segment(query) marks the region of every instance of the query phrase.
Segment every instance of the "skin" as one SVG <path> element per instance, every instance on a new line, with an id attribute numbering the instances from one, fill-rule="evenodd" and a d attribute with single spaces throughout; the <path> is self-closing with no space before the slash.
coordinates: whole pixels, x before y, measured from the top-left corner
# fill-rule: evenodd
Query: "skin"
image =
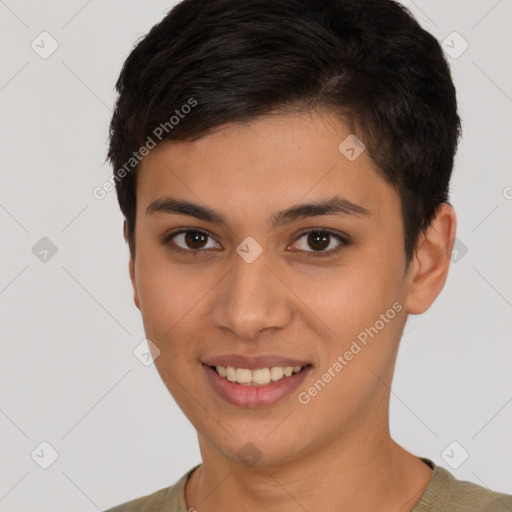
<path id="1" fill-rule="evenodd" d="M 350 131 L 342 121 L 328 112 L 312 111 L 306 113 L 269 115 L 247 123 L 228 124 L 196 141 L 164 143 L 150 152 L 141 163 L 137 184 L 136 257 L 129 262 L 135 304 L 141 311 L 146 335 L 161 350 L 154 362 L 165 385 L 197 431 L 203 464 L 190 476 L 185 489 L 186 503 L 200 512 L 246 510 L 287 511 L 297 510 L 408 511 L 417 503 L 432 477 L 432 469 L 392 440 L 388 429 L 390 387 L 400 339 L 408 314 L 419 314 L 427 310 L 443 288 L 448 272 L 456 225 L 455 212 L 446 204 L 441 205 L 428 231 L 421 236 L 407 275 L 399 195 L 380 175 L 365 151 L 352 163 L 337 148 Z M 309 361 L 314 367 L 298 390 L 276 404 L 256 409 L 238 407 L 225 402 L 211 387 L 200 362 L 208 357 L 228 353 L 251 355 L 270 353 Z M 359 333 L 376 322 L 397 301 L 403 308 L 306 406 L 298 401 L 297 392 L 309 389 L 349 346 Z M 336 193 L 369 210 L 371 215 L 321 215 L 273 228 L 269 220 L 276 211 L 301 203 L 332 198 Z M 226 227 L 187 216 L 163 213 L 145 214 L 150 202 L 167 195 L 206 205 L 222 214 L 230 224 Z M 329 257 L 311 257 L 316 248 L 301 231 L 321 227 L 351 236 L 351 242 Z M 188 246 L 182 235 L 163 243 L 162 236 L 180 228 L 201 229 L 211 236 L 201 243 Z M 249 235 L 264 248 L 260 256 L 249 265 L 234 250 Z M 261 458 L 254 465 L 243 464 L 236 454 L 248 441 L 255 445 Z M 173 242 L 184 250 L 203 250 L 203 256 L 182 255 L 172 250 Z M 333 236 L 324 252 L 341 246 Z"/>

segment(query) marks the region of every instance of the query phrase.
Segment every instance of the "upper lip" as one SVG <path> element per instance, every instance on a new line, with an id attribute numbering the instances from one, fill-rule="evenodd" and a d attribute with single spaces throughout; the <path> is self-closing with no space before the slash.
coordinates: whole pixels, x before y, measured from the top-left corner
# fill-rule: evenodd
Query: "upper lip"
<path id="1" fill-rule="evenodd" d="M 238 354 L 227 354 L 225 355 L 213 356 L 201 361 L 208 366 L 221 366 L 225 367 L 230 366 L 237 368 L 254 369 L 278 367 L 299 366 L 306 366 L 311 363 L 282 356 L 267 354 L 252 356 L 245 356 Z"/>

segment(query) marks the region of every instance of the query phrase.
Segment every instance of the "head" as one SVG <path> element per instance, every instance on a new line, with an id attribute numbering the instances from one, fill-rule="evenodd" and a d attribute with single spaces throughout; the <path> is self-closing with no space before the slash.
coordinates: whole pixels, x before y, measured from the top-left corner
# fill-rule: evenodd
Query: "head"
<path id="1" fill-rule="evenodd" d="M 175 399 L 207 443 L 232 460 L 249 438 L 261 449 L 262 461 L 283 461 L 327 442 L 342 431 L 387 418 L 386 397 L 400 338 L 408 313 L 423 313 L 437 297 L 445 282 L 455 230 L 455 216 L 448 202 L 449 184 L 460 128 L 454 86 L 442 50 L 434 37 L 420 27 L 407 10 L 391 0 L 257 0 L 183 0 L 138 43 L 125 62 L 116 86 L 119 94 L 111 126 L 109 158 L 114 168 L 118 200 L 125 219 L 124 234 L 130 250 L 130 270 L 136 306 L 141 310 L 146 334 L 160 352 L 154 363 Z M 226 354 L 254 355 L 271 354 L 298 359 L 309 366 L 298 392 L 272 405 L 240 407 L 225 401 L 210 387 L 204 364 Z M 287 412 L 294 410 L 293 421 L 267 436 Z M 347 364 L 333 368 L 343 353 Z M 317 392 L 307 392 L 318 381 Z"/>

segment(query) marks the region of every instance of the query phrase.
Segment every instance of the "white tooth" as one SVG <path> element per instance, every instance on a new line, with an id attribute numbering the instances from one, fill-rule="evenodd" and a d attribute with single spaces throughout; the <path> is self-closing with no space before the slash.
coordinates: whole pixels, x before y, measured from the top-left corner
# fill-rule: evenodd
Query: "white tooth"
<path id="1" fill-rule="evenodd" d="M 252 371 L 249 369 L 237 368 L 236 371 L 236 380 L 237 382 L 242 384 L 246 383 L 250 383 L 252 380 Z"/>
<path id="2" fill-rule="evenodd" d="M 226 376 L 229 381 L 234 382 L 236 381 L 237 377 L 237 373 L 235 368 L 231 366 L 227 366 L 226 371 Z"/>
<path id="3" fill-rule="evenodd" d="M 270 382 L 270 371 L 267 367 L 263 369 L 259 369 L 253 370 L 252 375 L 252 381 L 257 384 L 269 384 Z"/>
<path id="4" fill-rule="evenodd" d="M 293 367 L 291 366 L 286 366 L 288 367 L 284 367 L 284 375 L 287 376 L 287 377 L 292 375 L 293 373 Z"/>
<path id="5" fill-rule="evenodd" d="M 220 365 L 216 367 L 217 373 L 222 377 L 227 379 L 232 382 L 236 382 L 243 385 L 267 385 L 271 382 L 277 381 L 281 379 L 285 376 L 288 377 L 300 371 L 303 367 L 301 366 L 296 366 L 264 368 L 253 370 L 241 368 L 237 368 L 230 366 L 225 367 Z"/>
<path id="6" fill-rule="evenodd" d="M 272 381 L 276 381 L 282 378 L 283 376 L 283 367 L 272 367 L 270 370 L 270 377 Z"/>

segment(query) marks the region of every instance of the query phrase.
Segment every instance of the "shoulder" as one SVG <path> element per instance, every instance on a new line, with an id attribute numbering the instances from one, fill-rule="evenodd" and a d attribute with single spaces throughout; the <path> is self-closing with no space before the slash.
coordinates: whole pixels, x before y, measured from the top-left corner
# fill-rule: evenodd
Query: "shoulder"
<path id="1" fill-rule="evenodd" d="M 103 512 L 154 512 L 163 510 L 166 502 L 170 493 L 172 494 L 175 485 L 159 490 L 154 493 L 126 502 L 109 509 Z"/>
<path id="2" fill-rule="evenodd" d="M 458 480 L 452 473 L 440 466 L 437 466 L 428 460 L 434 471 L 431 481 L 413 512 L 508 512 L 512 511 L 512 495 L 494 491 L 488 488 L 466 480 Z"/>
<path id="3" fill-rule="evenodd" d="M 447 510 L 457 506 L 462 510 L 469 512 L 510 512 L 512 509 L 512 495 L 494 491 L 486 487 L 468 481 L 456 479 L 453 475 L 443 468 L 439 468 L 449 475 L 450 486 L 445 507 Z"/>
<path id="4" fill-rule="evenodd" d="M 105 512 L 186 512 L 186 507 L 184 495 L 185 484 L 190 474 L 200 465 L 197 465 L 188 471 L 174 484 L 168 487 L 159 490 L 151 494 L 126 502 L 104 511 Z"/>

